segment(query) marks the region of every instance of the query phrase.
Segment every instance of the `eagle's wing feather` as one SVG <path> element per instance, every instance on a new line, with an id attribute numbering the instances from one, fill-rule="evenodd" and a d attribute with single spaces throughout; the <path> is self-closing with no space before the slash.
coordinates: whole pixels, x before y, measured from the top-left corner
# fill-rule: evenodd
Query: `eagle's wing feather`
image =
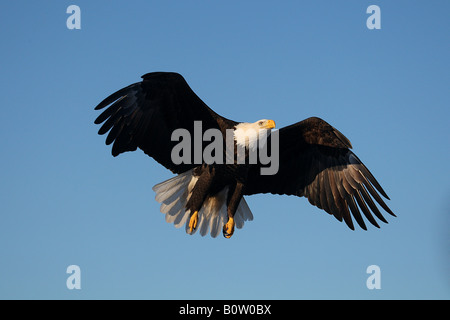
<path id="1" fill-rule="evenodd" d="M 192 90 L 182 76 L 176 73 L 162 72 L 154 72 L 142 76 L 142 81 L 128 86 L 110 95 L 96 106 L 96 110 L 106 108 L 95 120 L 96 125 L 103 123 L 99 130 L 99 135 L 109 132 L 106 139 L 106 145 L 113 143 L 112 154 L 116 156 L 127 151 L 133 151 L 139 148 L 174 173 L 182 173 L 196 166 L 192 161 L 188 163 L 174 164 L 171 158 L 171 151 L 178 141 L 171 141 L 172 132 L 177 129 L 187 129 L 193 138 L 194 122 L 201 121 L 202 133 L 206 130 L 212 128 L 223 130 L 233 126 L 235 122 L 222 117 L 209 108 Z"/>
<path id="2" fill-rule="evenodd" d="M 375 201 L 389 214 L 394 215 L 381 197 L 389 198 L 378 182 L 368 169 L 350 149 L 352 147 L 350 141 L 340 132 L 324 121 L 318 118 L 310 118 L 279 130 L 279 171 L 274 175 L 260 175 L 260 166 L 253 166 L 250 170 L 244 194 L 268 193 L 294 195 L 306 197 L 310 203 L 333 215 L 340 221 L 344 220 L 349 227 L 354 230 L 351 214 L 361 228 L 366 229 L 363 216 L 372 224 L 379 227 L 372 213 L 383 222 L 387 222 L 376 205 Z"/>

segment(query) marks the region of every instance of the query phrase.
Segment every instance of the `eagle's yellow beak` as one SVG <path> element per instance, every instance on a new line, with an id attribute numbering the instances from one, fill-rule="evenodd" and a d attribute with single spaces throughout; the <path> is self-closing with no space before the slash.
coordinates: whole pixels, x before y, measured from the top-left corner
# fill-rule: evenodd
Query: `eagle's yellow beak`
<path id="1" fill-rule="evenodd" d="M 276 125 L 275 124 L 274 120 L 268 120 L 266 125 L 266 129 L 271 129 L 275 128 Z"/>

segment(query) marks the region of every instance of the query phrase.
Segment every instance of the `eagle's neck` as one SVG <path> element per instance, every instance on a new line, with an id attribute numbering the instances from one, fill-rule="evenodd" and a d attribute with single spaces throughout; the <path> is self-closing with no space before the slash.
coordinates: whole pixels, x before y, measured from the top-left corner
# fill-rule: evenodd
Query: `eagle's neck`
<path id="1" fill-rule="evenodd" d="M 269 130 L 261 130 L 256 124 L 252 123 L 240 123 L 235 127 L 234 134 L 234 139 L 236 143 L 239 147 L 244 147 L 249 150 L 254 151 L 258 146 L 258 140 L 263 132 L 265 135 Z"/>

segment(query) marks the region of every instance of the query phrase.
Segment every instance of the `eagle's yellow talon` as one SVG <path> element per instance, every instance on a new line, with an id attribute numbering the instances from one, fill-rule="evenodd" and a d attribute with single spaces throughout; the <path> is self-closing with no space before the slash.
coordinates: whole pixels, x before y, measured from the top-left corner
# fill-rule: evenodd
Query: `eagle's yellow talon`
<path id="1" fill-rule="evenodd" d="M 195 211 L 190 218 L 189 225 L 190 233 L 192 233 L 192 231 L 196 228 L 198 220 L 198 211 Z"/>
<path id="2" fill-rule="evenodd" d="M 228 239 L 229 238 L 233 235 L 234 231 L 235 224 L 234 219 L 230 217 L 225 225 L 224 224 L 223 231 L 224 237 Z"/>

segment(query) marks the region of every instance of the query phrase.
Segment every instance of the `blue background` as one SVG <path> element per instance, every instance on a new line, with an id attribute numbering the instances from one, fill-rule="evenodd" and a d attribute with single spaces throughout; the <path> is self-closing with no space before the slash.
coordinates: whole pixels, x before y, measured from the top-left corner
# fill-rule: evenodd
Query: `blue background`
<path id="1" fill-rule="evenodd" d="M 80 1 L 69 1 L 11 1 L 0 5 L 1 62 L 0 253 L 0 298 L 5 299 L 348 299 L 450 299 L 449 139 L 450 1 Z M 190 236 L 166 223 L 150 187 L 173 176 L 140 150 L 113 158 L 103 136 L 97 136 L 95 105 L 112 92 L 137 81 L 142 74 L 154 71 L 176 71 L 182 74 L 196 93 L 219 114 L 235 120 L 252 122 L 264 118 L 275 119 L 278 129 L 311 116 L 320 116 L 345 134 L 352 141 L 356 155 L 368 166 L 392 199 L 388 204 L 397 215 L 379 228 L 352 231 L 302 198 L 268 195 L 246 197 L 255 218 L 230 239 Z M 66 8 L 73 3 L 81 7 L 81 30 L 68 30 Z M 374 3 L 381 8 L 381 30 L 368 30 L 366 8 Z M 81 290 L 68 290 L 66 268 L 73 264 L 81 267 Z M 366 267 L 375 264 L 381 268 L 381 290 L 368 290 Z"/>

